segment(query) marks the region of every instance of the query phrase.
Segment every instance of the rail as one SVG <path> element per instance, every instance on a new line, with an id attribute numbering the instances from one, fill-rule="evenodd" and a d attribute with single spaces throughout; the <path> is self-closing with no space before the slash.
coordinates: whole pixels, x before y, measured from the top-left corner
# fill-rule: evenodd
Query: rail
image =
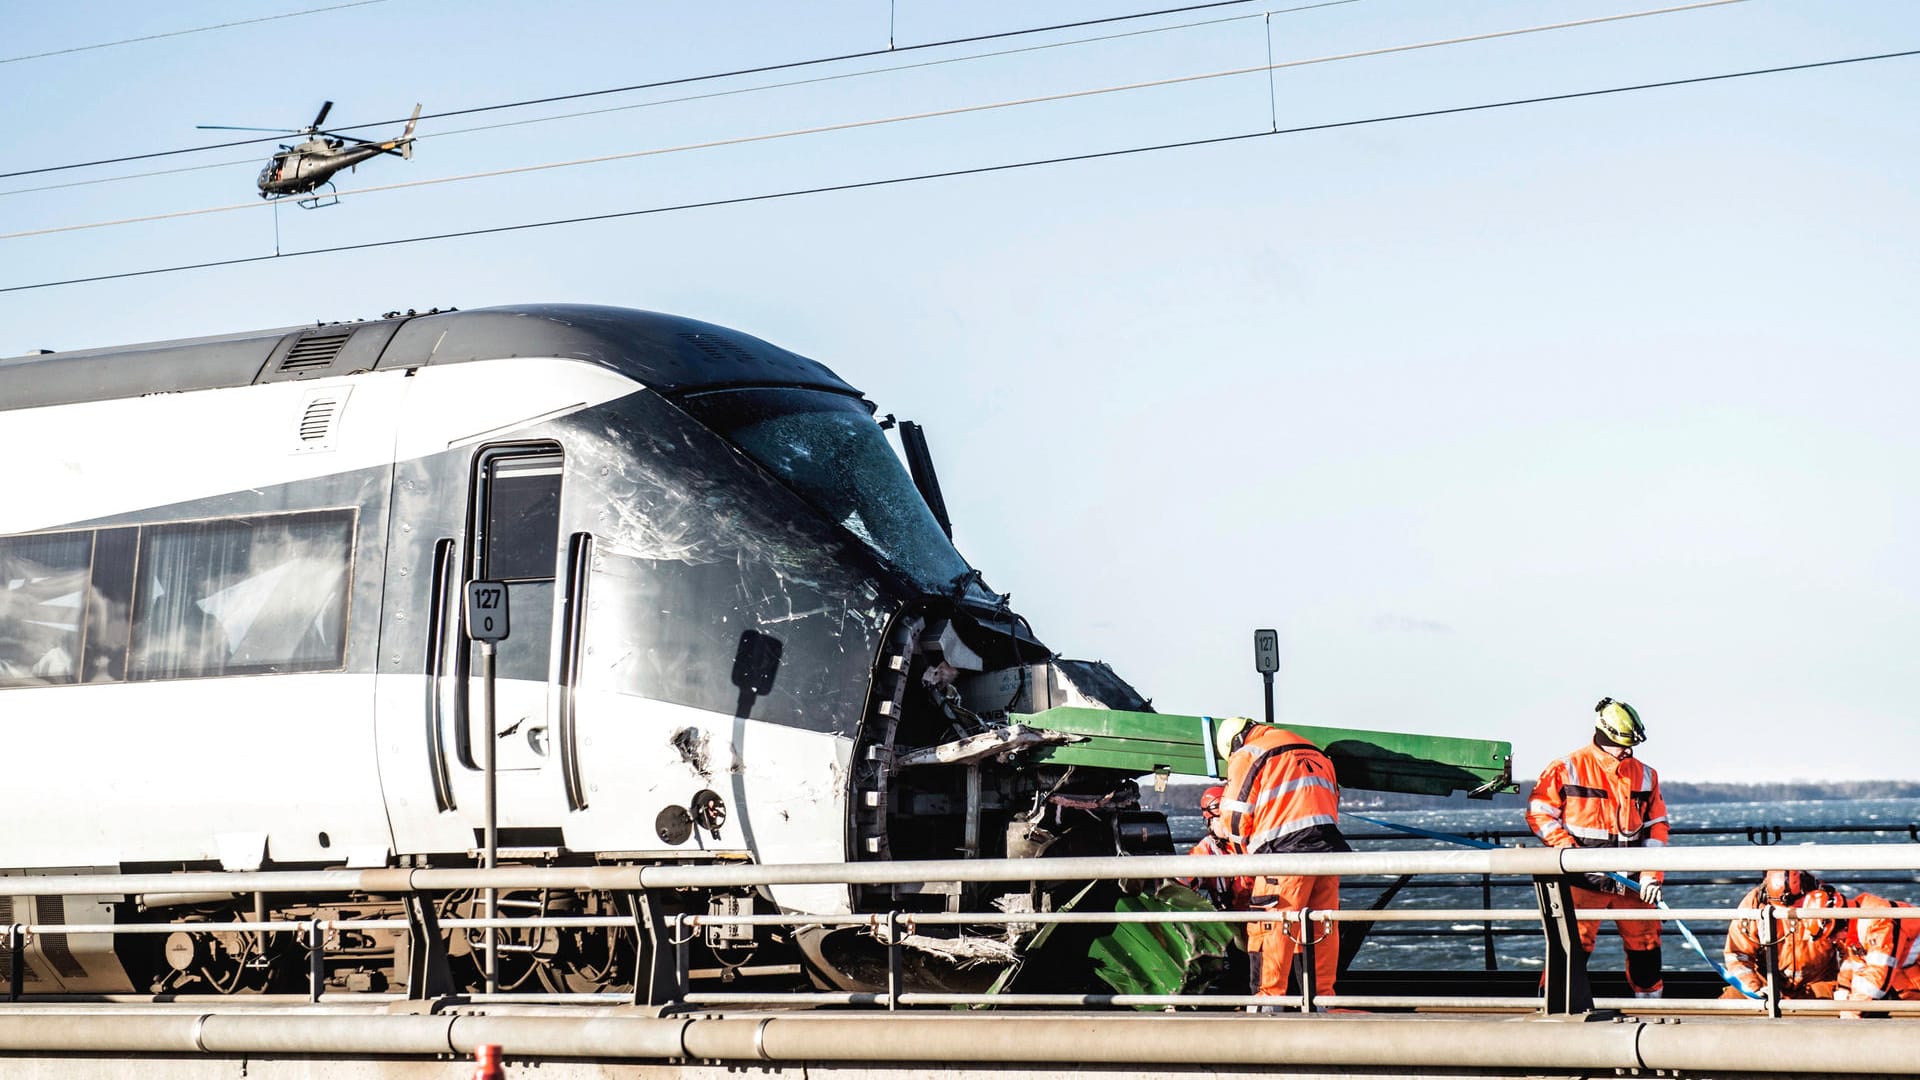
<path id="1" fill-rule="evenodd" d="M 1584 996 L 1584 972 L 1552 968 L 1541 998 L 1315 994 L 1310 983 L 1293 996 L 969 993 L 921 993 L 905 989 L 903 953 L 907 936 L 922 927 L 999 927 L 1021 925 L 1287 922 L 1296 924 L 1529 923 L 1554 932 L 1545 891 L 1536 907 L 1284 912 L 882 912 L 859 914 L 675 914 L 653 945 L 673 953 L 668 986 L 640 985 L 616 998 L 696 1006 L 780 1004 L 872 1005 L 892 1010 L 916 1006 L 1075 1006 L 1207 1008 L 1256 1006 L 1307 1011 L 1325 1007 L 1529 1012 L 1603 1009 L 1744 1014 L 1833 1014 L 1865 1007 L 1876 1013 L 1920 1014 L 1920 1002 L 1794 1001 L 1770 992 L 1757 1001 L 1593 999 Z M 1611 871 L 1754 872 L 1779 867 L 1782 852 L 1758 845 L 1751 848 L 1577 849 L 1520 848 L 1465 851 L 1401 851 L 1311 855 L 1149 856 L 1031 860 L 947 860 L 888 863 L 465 869 L 401 869 L 10 876 L 0 880 L 0 893 L 11 895 L 86 895 L 302 893 L 432 894 L 457 890 L 554 888 L 639 895 L 662 888 L 743 888 L 779 884 L 881 884 L 937 881 L 1012 882 L 1261 875 L 1518 875 L 1549 892 L 1568 875 Z M 887 989 L 878 992 L 732 993 L 694 990 L 689 945 L 707 927 L 866 926 L 885 944 L 889 957 Z M 327 938 L 345 930 L 391 930 L 420 937 L 425 930 L 624 928 L 648 937 L 650 927 L 638 916 L 554 916 L 439 919 L 425 929 L 418 919 L 380 918 L 128 923 L 16 923 L 0 926 L 12 977 L 7 996 L 19 1001 L 25 949 L 35 935 L 148 934 L 235 932 L 297 934 L 310 957 L 309 1000 L 323 997 Z M 1796 846 L 1792 861 L 1832 872 L 1920 872 L 1920 850 L 1905 844 Z M 1774 918 L 1768 911 L 1730 908 L 1574 911 L 1561 895 L 1562 918 L 1714 923 Z M 1802 919 L 1920 918 L 1916 908 L 1853 908 L 1792 913 Z M 552 1000 L 554 995 L 480 995 L 491 1000 Z M 1309 957 L 1318 934 L 1296 930 Z M 566 1000 L 607 999 L 602 995 L 563 995 Z"/>

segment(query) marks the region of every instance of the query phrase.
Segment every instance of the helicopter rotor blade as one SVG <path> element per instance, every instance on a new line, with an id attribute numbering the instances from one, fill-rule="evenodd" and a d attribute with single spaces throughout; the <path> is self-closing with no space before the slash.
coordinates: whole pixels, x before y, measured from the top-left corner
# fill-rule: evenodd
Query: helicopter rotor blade
<path id="1" fill-rule="evenodd" d="M 256 131 L 284 134 L 297 134 L 296 129 L 269 128 L 261 127 L 222 125 L 196 125 L 197 129 L 216 130 Z"/>
<path id="2" fill-rule="evenodd" d="M 323 103 L 311 124 L 311 128 L 317 131 L 325 119 L 333 105 L 333 101 L 329 100 Z"/>

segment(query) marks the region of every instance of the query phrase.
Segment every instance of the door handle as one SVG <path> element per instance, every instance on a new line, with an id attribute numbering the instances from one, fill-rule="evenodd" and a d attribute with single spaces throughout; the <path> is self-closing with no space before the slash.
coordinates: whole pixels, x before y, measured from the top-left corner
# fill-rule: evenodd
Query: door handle
<path id="1" fill-rule="evenodd" d="M 443 538 L 435 542 L 425 652 L 425 714 L 428 765 L 438 811 L 445 812 L 456 807 L 446 756 L 441 718 L 443 695 L 442 688 L 450 597 L 453 591 L 451 578 L 456 564 L 454 540 Z"/>

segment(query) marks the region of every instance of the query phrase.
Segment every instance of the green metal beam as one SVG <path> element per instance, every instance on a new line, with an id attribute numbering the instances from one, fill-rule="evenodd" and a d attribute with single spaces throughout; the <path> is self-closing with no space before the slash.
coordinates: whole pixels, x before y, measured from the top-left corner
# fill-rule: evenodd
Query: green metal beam
<path id="1" fill-rule="evenodd" d="M 1331 758 L 1343 788 L 1434 795 L 1463 791 L 1484 796 L 1516 789 L 1511 777 L 1512 746 L 1510 742 L 1336 728 L 1287 723 L 1283 726 L 1318 745 Z M 1205 759 L 1206 725 L 1218 725 L 1219 718 L 1072 707 L 1062 707 L 1019 717 L 1021 723 L 1034 728 L 1080 736 L 1082 741 L 1024 751 L 1024 760 L 1119 770 L 1139 774 L 1158 772 L 1224 776 L 1226 748 L 1218 748 L 1211 768 Z"/>

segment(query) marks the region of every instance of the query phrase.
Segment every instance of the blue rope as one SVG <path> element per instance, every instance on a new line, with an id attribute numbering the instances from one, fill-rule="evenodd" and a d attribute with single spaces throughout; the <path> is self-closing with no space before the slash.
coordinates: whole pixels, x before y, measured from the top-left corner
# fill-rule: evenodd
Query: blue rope
<path id="1" fill-rule="evenodd" d="M 1472 839 L 1468 837 L 1391 822 L 1346 811 L 1345 816 L 1395 831 L 1438 841 L 1485 850 L 1500 848 L 1500 844 Z M 1687 943 L 1715 972 L 1727 985 L 1731 986 L 1750 999 L 1763 1000 L 1763 995 L 1749 991 L 1706 951 L 1689 927 L 1682 920 L 1667 920 L 1677 927 Z M 1639 886 L 1636 882 L 1618 873 L 1607 872 L 1606 876 L 1636 892 Z M 1657 906 L 1663 910 L 1671 910 L 1663 899 Z"/>

